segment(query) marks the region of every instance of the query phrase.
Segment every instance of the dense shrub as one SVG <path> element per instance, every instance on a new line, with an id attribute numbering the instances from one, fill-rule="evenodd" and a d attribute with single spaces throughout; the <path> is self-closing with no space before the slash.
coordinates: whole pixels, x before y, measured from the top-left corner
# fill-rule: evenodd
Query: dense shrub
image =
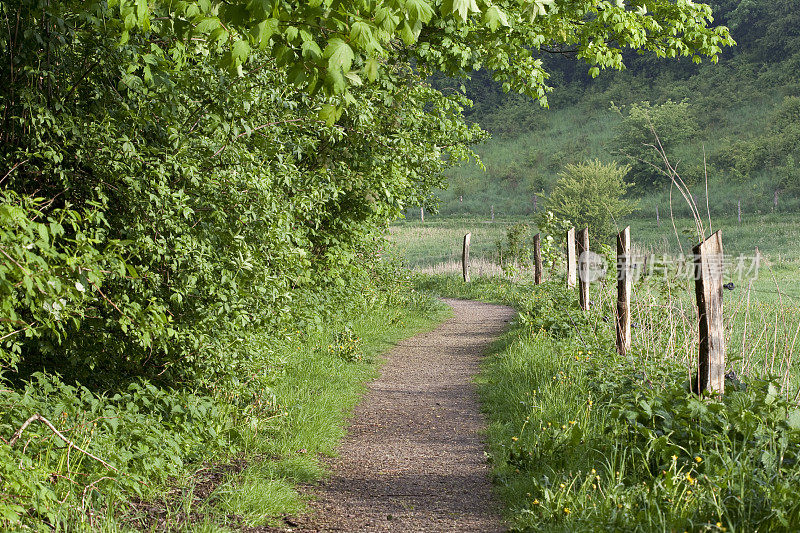
<path id="1" fill-rule="evenodd" d="M 326 99 L 283 85 L 288 71 L 268 55 L 255 55 L 245 77 L 201 56 L 185 59 L 179 70 L 145 34 L 130 34 L 124 46 L 94 13 L 53 4 L 41 9 L 24 2 L 18 15 L 27 32 L 2 37 L 15 45 L 15 74 L 0 89 L 4 113 L 0 159 L 3 175 L 0 307 L 2 311 L 0 369 L 16 368 L 27 373 L 46 366 L 90 385 L 112 377 L 148 374 L 166 380 L 216 382 L 249 355 L 236 340 L 248 328 L 279 329 L 289 324 L 314 325 L 367 279 L 369 266 L 379 260 L 380 231 L 407 203 L 422 200 L 441 179 L 441 170 L 468 154 L 464 145 L 481 134 L 461 121 L 462 97 L 433 91 L 412 68 L 397 63 L 390 84 L 351 89 L 355 97 L 334 126 L 317 119 Z M 135 61 L 143 57 L 148 66 L 143 72 Z"/>
<path id="2" fill-rule="evenodd" d="M 676 147 L 689 144 L 697 138 L 699 127 L 694 110 L 686 101 L 678 102 L 668 100 L 662 104 L 652 104 L 647 101 L 631 105 L 624 114 L 613 143 L 613 150 L 630 165 L 626 175 L 626 180 L 640 188 L 647 189 L 666 182 L 669 179 L 658 170 L 665 166 L 656 148 L 663 150 L 668 156 L 672 157 Z M 684 170 L 680 174 L 686 180 L 695 181 L 695 172 Z M 623 109 L 618 109 L 621 114 Z"/>
<path id="3" fill-rule="evenodd" d="M 623 179 L 631 167 L 621 166 L 614 162 L 608 164 L 595 160 L 575 165 L 570 164 L 565 167 L 548 198 L 545 209 L 557 218 L 569 220 L 578 228 L 589 227 L 590 235 L 602 242 L 607 240 L 616 232 L 617 222 L 620 218 L 629 214 L 634 210 L 635 205 L 633 201 L 624 198 L 628 186 Z"/>

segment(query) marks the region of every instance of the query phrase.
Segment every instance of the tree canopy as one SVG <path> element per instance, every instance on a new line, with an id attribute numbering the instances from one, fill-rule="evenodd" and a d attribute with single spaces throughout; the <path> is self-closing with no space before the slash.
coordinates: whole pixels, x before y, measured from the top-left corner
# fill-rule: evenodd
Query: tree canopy
<path id="1" fill-rule="evenodd" d="M 156 69 L 163 73 L 182 66 L 198 56 L 218 55 L 223 66 L 243 74 L 263 50 L 286 70 L 286 80 L 313 93 L 321 91 L 328 96 L 341 96 L 336 102 L 352 100 L 351 89 L 390 71 L 391 62 L 399 58 L 455 76 L 482 68 L 490 69 L 506 88 L 546 101 L 548 75 L 539 56 L 544 52 L 560 53 L 568 50 L 587 63 L 594 77 L 604 68 L 623 68 L 623 51 L 630 49 L 650 52 L 659 57 L 689 56 L 698 63 L 703 55 L 716 61 L 722 46 L 734 44 L 726 27 L 709 27 L 713 20 L 710 7 L 687 0 L 586 1 L 520 0 L 491 1 L 479 0 L 348 0 L 313 0 L 305 2 L 278 0 L 221 1 L 110 0 L 107 4 L 95 0 L 84 4 L 76 13 L 97 30 L 118 36 L 120 45 L 135 47 L 132 59 L 140 67 L 128 73 L 151 84 L 165 78 L 153 76 Z M 136 47 L 131 35 L 143 38 Z"/>

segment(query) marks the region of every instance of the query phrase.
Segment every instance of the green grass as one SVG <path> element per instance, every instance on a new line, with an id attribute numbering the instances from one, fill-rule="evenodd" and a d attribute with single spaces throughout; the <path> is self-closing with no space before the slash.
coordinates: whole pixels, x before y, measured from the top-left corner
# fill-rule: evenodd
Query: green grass
<path id="1" fill-rule="evenodd" d="M 273 419 L 255 421 L 243 431 L 244 456 L 252 458 L 252 464 L 243 471 L 233 476 L 211 496 L 219 502 L 215 513 L 222 517 L 231 514 L 241 517 L 246 525 L 254 526 L 275 523 L 276 517 L 305 511 L 305 499 L 297 492 L 297 485 L 315 482 L 326 474 L 320 461 L 321 457 L 334 455 L 338 444 L 346 433 L 346 421 L 362 393 L 366 382 L 376 376 L 381 360 L 380 355 L 401 339 L 432 327 L 446 316 L 449 310 L 438 303 L 427 302 L 420 307 L 380 306 L 364 309 L 364 313 L 349 324 L 348 338 L 355 341 L 356 347 L 352 350 L 333 337 L 334 331 L 327 331 L 276 351 L 274 363 L 282 371 L 271 392 L 280 400 L 279 412 Z M 360 361 L 347 361 L 341 353 L 356 353 Z"/>
<path id="2" fill-rule="evenodd" d="M 477 383 L 488 419 L 489 456 L 497 493 L 504 505 L 505 517 L 516 531 L 791 531 L 800 518 L 800 462 L 800 412 L 794 402 L 786 402 L 779 378 L 768 388 L 758 364 L 738 376 L 747 386 L 728 383 L 725 397 L 700 400 L 689 390 L 685 357 L 661 335 L 670 321 L 666 315 L 647 323 L 634 311 L 640 330 L 630 357 L 618 356 L 613 347 L 609 305 L 599 305 L 587 314 L 577 309 L 575 292 L 554 281 L 537 287 L 498 278 L 482 278 L 466 285 L 456 277 L 418 276 L 417 287 L 438 294 L 513 304 L 521 312 L 510 331 L 496 344 L 484 363 Z M 766 350 L 757 352 L 760 362 L 768 362 L 771 354 Z M 677 328 L 671 331 L 673 337 L 686 334 Z"/>
<path id="3" fill-rule="evenodd" d="M 509 226 L 514 223 L 515 219 L 497 219 L 493 222 L 476 218 L 455 218 L 435 217 L 431 221 L 430 217 L 424 223 L 414 220 L 401 220 L 389 227 L 389 239 L 395 246 L 398 253 L 410 267 L 433 265 L 452 260 L 461 260 L 464 234 L 471 233 L 471 256 L 489 258 L 495 253 L 497 241 L 503 239 Z"/>
<path id="4" fill-rule="evenodd" d="M 0 405 L 6 407 L 0 420 L 4 434 L 11 435 L 31 413 L 41 413 L 78 445 L 120 469 L 120 474 L 66 445 L 43 425 L 35 423 L 28 428 L 18 446 L 0 445 L 0 473 L 9 492 L 0 492 L 0 529 L 41 528 L 112 531 L 167 529 L 201 531 L 224 530 L 234 520 L 234 526 L 271 524 L 284 515 L 302 512 L 306 504 L 296 485 L 314 482 L 326 474 L 321 459 L 334 453 L 345 432 L 346 420 L 368 381 L 377 374 L 381 354 L 401 339 L 430 328 L 447 316 L 448 308 L 431 299 L 409 291 L 403 279 L 381 290 L 366 289 L 334 318 L 314 330 L 251 333 L 236 340 L 248 348 L 250 357 L 237 367 L 238 383 L 224 383 L 216 390 L 192 391 L 139 381 L 116 393 L 103 395 L 67 384 L 57 376 L 38 374 L 18 389 L 0 388 Z"/>
<path id="5" fill-rule="evenodd" d="M 728 256 L 735 262 L 742 256 L 748 267 L 757 247 L 765 260 L 759 271 L 758 279 L 753 282 L 751 297 L 756 301 L 800 305 L 800 214 L 778 214 L 746 216 L 740 225 L 735 217 L 711 217 L 711 228 L 723 230 L 723 245 Z M 471 256 L 474 261 L 496 261 L 496 242 L 505 238 L 507 228 L 518 222 L 533 223 L 532 217 L 497 218 L 494 223 L 487 223 L 481 218 L 432 216 L 424 224 L 414 220 L 401 220 L 391 226 L 389 238 L 409 266 L 417 270 L 447 263 L 452 272 L 460 268 L 463 235 L 471 231 Z M 621 222 L 620 226 L 630 223 L 633 245 L 647 253 L 676 255 L 680 253 L 691 254 L 691 240 L 687 232 L 695 227 L 693 220 L 685 217 L 675 219 L 675 229 L 668 215 L 662 212 L 661 223 L 657 224 L 655 217 L 645 218 L 640 214 Z M 739 287 L 735 295 L 742 296 L 749 283 L 735 281 Z"/>

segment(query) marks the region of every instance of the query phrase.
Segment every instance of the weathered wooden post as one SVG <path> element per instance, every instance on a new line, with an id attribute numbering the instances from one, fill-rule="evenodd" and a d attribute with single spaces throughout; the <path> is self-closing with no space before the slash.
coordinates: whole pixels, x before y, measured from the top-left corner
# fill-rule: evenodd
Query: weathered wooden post
<path id="1" fill-rule="evenodd" d="M 657 205 L 656 206 L 656 216 L 657 226 L 660 227 L 660 218 L 659 209 Z"/>
<path id="2" fill-rule="evenodd" d="M 574 287 L 576 283 L 576 277 L 575 232 L 575 228 L 573 227 L 567 231 L 567 285 L 570 287 Z"/>
<path id="3" fill-rule="evenodd" d="M 579 232 L 577 240 L 578 269 L 579 273 L 578 279 L 579 293 L 579 301 L 581 309 L 585 310 L 589 310 L 589 300 L 588 296 L 589 286 L 589 267 L 588 269 L 589 260 L 587 252 L 589 251 L 589 232 L 587 226 Z"/>
<path id="4" fill-rule="evenodd" d="M 542 278 L 542 269 L 543 271 L 541 252 L 541 240 L 540 235 L 538 232 L 533 238 L 534 267 L 534 284 L 541 284 Z"/>
<path id="5" fill-rule="evenodd" d="M 495 217 L 494 210 L 494 205 L 491 205 L 491 221 L 493 222 Z"/>
<path id="6" fill-rule="evenodd" d="M 424 208 L 422 205 L 420 208 L 421 220 L 421 222 L 425 223 L 424 222 Z"/>
<path id="7" fill-rule="evenodd" d="M 618 353 L 624 355 L 631 349 L 631 323 L 630 306 L 632 277 L 631 273 L 632 263 L 630 245 L 630 225 L 617 235 L 617 298 L 616 343 Z"/>
<path id="8" fill-rule="evenodd" d="M 464 237 L 463 241 L 462 260 L 462 268 L 463 278 L 464 282 L 470 282 L 469 267 L 469 251 L 470 247 L 471 233 L 467 233 Z"/>
<path id="9" fill-rule="evenodd" d="M 717 231 L 704 241 L 693 248 L 695 271 L 695 288 L 699 319 L 699 346 L 698 393 L 709 389 L 720 394 L 724 392 L 725 356 L 725 346 L 723 320 L 723 251 L 720 231 Z"/>
<path id="10" fill-rule="evenodd" d="M 737 205 L 737 213 L 738 223 L 741 224 L 741 199 L 739 199 Z"/>

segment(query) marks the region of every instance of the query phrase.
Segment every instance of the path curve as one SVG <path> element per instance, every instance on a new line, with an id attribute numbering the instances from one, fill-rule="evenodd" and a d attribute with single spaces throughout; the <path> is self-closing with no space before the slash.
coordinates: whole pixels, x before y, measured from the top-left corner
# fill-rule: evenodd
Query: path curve
<path id="1" fill-rule="evenodd" d="M 403 341 L 388 353 L 379 378 L 369 384 L 367 393 L 355 410 L 348 433 L 339 451 L 339 456 L 330 462 L 332 476 L 313 489 L 312 513 L 290 522 L 294 531 L 339 531 L 492 532 L 505 530 L 496 511 L 484 453 L 485 445 L 481 432 L 485 425 L 472 379 L 478 372 L 480 359 L 490 343 L 505 329 L 515 312 L 509 307 L 470 301 L 445 299 L 455 315 L 434 330 Z"/>

